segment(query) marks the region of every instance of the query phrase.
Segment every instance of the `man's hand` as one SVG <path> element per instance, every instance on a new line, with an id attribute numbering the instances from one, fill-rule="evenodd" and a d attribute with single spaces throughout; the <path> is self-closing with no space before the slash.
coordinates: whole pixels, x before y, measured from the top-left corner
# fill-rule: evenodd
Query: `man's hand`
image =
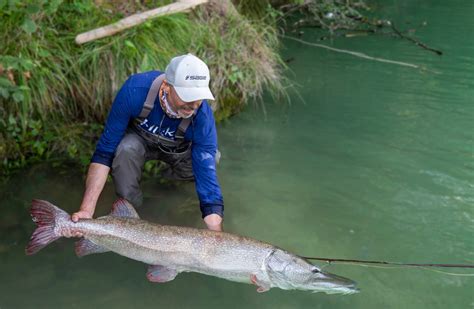
<path id="1" fill-rule="evenodd" d="M 92 214 L 90 212 L 82 210 L 79 211 L 74 213 L 73 213 L 71 217 L 72 221 L 77 222 L 80 220 L 78 219 L 90 219 L 92 218 Z"/>
<path id="2" fill-rule="evenodd" d="M 82 210 L 79 211 L 71 215 L 71 219 L 73 222 L 77 222 L 81 219 L 90 219 L 92 218 L 92 214 L 90 212 Z M 71 233 L 71 231 L 67 230 L 66 230 L 63 235 L 63 236 L 68 238 L 73 237 L 81 237 L 84 235 L 83 234 L 79 232 Z"/>
<path id="3" fill-rule="evenodd" d="M 86 186 L 82 202 L 79 211 L 72 214 L 71 219 L 73 222 L 77 222 L 81 219 L 89 219 L 93 216 L 96 206 L 97 201 L 102 190 L 105 184 L 110 167 L 97 163 L 91 163 L 89 167 L 88 174 L 86 180 Z M 63 236 L 68 237 L 81 237 L 84 235 L 79 232 L 73 233 L 66 231 Z"/>
<path id="4" fill-rule="evenodd" d="M 216 214 L 211 214 L 205 217 L 204 218 L 204 222 L 206 223 L 207 227 L 209 230 L 218 231 L 222 231 L 222 221 L 223 221 L 222 217 Z"/>

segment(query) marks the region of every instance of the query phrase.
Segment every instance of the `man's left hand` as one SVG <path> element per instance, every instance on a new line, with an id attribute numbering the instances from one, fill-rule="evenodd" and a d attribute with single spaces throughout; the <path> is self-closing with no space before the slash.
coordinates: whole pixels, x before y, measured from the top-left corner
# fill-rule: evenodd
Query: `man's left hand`
<path id="1" fill-rule="evenodd" d="M 222 217 L 216 214 L 211 214 L 205 217 L 204 218 L 204 222 L 206 223 L 207 227 L 209 230 L 218 231 L 222 231 L 222 221 L 223 221 Z"/>

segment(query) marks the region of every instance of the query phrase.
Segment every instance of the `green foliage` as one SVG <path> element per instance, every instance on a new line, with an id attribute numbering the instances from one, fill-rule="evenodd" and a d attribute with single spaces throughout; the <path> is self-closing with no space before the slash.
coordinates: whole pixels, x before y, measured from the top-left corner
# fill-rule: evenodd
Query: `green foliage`
<path id="1" fill-rule="evenodd" d="M 271 3 L 270 0 L 241 0 L 237 2 L 237 8 L 240 13 L 246 16 L 250 16 L 252 18 L 257 18 L 259 19 L 265 16 L 265 11 L 269 8 L 267 7 L 271 7 Z"/>
<path id="2" fill-rule="evenodd" d="M 29 163 L 48 160 L 54 160 L 58 158 L 67 159 L 84 165 L 88 163 L 94 146 L 94 141 L 103 128 L 102 125 L 83 123 L 78 123 L 69 125 L 55 126 L 39 120 L 30 120 L 26 121 L 26 129 L 23 129 L 14 117 L 10 115 L 7 121 L 0 121 L 0 155 L 3 159 L 1 163 L 3 174 L 7 174 L 12 170 L 23 167 Z"/>
<path id="3" fill-rule="evenodd" d="M 209 67 L 218 69 L 211 73 L 213 88 L 217 94 L 217 100 L 219 104 L 216 118 L 221 119 L 226 118 L 238 111 L 247 102 L 254 102 L 261 97 L 264 89 L 268 89 L 275 99 L 278 99 L 286 94 L 284 85 L 290 83 L 283 76 L 282 72 L 286 67 L 278 52 L 279 42 L 274 20 L 268 15 L 262 20 L 248 19 L 236 12 L 223 19 L 217 12 L 200 11 L 197 15 L 198 24 L 206 26 L 199 27 L 193 42 L 197 53 L 207 60 Z M 221 111 L 225 115 L 220 115 Z"/>
<path id="4" fill-rule="evenodd" d="M 270 88 L 275 95 L 284 93 L 281 70 L 285 67 L 278 53 L 278 40 L 275 25 L 276 12 L 264 1 L 262 20 L 249 18 L 237 13 L 228 18 L 212 11 L 212 7 L 197 9 L 195 14 L 176 14 L 158 18 L 123 32 L 79 46 L 73 41 L 77 34 L 111 23 L 123 17 L 120 5 L 141 10 L 169 1 L 121 2 L 111 7 L 97 5 L 91 0 L 76 1 L 44 0 L 26 1 L 12 0 L 0 1 L 0 30 L 2 43 L 0 50 L 0 157 L 4 172 L 38 160 L 50 160 L 58 157 L 69 158 L 83 164 L 87 164 L 110 107 L 113 98 L 120 86 L 130 74 L 157 69 L 163 70 L 173 56 L 190 52 L 202 58 L 211 68 L 211 87 L 217 98 L 215 105 L 217 119 L 224 119 L 239 111 L 245 103 L 260 97 L 264 88 Z"/>

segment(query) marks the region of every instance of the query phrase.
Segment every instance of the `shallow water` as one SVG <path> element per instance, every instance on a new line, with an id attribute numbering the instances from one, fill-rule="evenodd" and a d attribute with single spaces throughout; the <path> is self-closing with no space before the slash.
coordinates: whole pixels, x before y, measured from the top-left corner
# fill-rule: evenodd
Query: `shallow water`
<path id="1" fill-rule="evenodd" d="M 417 28 L 416 37 L 445 53 L 440 57 L 402 40 L 384 36 L 341 38 L 322 42 L 337 48 L 363 52 L 372 56 L 407 62 L 424 66 L 427 71 L 371 61 L 302 45 L 290 40 L 284 41 L 284 58 L 293 58 L 288 76 L 301 86 L 297 88 L 304 101 L 293 95 L 291 105 L 273 102 L 266 97 L 266 114 L 252 107 L 218 127 L 222 159 L 218 172 L 226 204 L 225 230 L 272 243 L 302 255 L 407 262 L 474 263 L 474 61 L 474 2 L 469 0 L 443 1 L 388 1 L 375 7 L 380 16 L 393 17 L 399 29 Z M 31 258 L 24 256 L 23 250 L 34 227 L 27 211 L 31 198 L 47 199 L 72 213 L 79 205 L 84 183 L 79 173 L 60 173 L 55 169 L 36 166 L 16 176 L 2 189 L 0 224 L 0 308 L 135 308 L 158 307 L 181 308 L 241 308 L 474 308 L 474 277 L 453 276 L 415 268 L 378 268 L 336 264 L 326 266 L 326 270 L 356 280 L 361 291 L 358 295 L 342 296 L 273 289 L 265 294 L 255 293 L 255 287 L 197 274 L 181 274 L 173 281 L 162 285 L 149 283 L 145 277 L 146 265 L 110 253 L 77 259 L 73 251 L 73 240 L 59 240 Z M 139 212 L 143 219 L 160 223 L 203 227 L 193 184 L 162 184 L 158 179 L 144 182 L 145 205 Z M 107 214 L 114 199 L 113 185 L 108 183 L 95 215 Z M 312 30 L 306 30 L 302 39 L 315 42 L 319 35 Z"/>

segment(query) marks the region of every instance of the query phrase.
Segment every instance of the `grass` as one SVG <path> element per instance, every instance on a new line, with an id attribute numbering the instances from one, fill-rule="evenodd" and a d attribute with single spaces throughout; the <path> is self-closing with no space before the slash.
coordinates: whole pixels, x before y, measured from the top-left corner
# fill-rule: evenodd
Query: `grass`
<path id="1" fill-rule="evenodd" d="M 270 89 L 276 96 L 285 94 L 285 81 L 282 77 L 281 71 L 285 66 L 278 53 L 278 39 L 275 26 L 266 11 L 262 12 L 265 22 L 246 17 L 235 11 L 228 17 L 218 14 L 212 6 L 201 7 L 192 14 L 176 14 L 159 18 L 115 35 L 79 46 L 73 42 L 77 34 L 112 22 L 122 17 L 120 13 L 105 6 L 98 6 L 92 1 L 57 1 L 38 1 L 39 4 L 25 4 L 20 1 L 11 1 L 7 4 L 0 4 L 0 30 L 2 42 L 0 49 L 0 158 L 3 174 L 34 161 L 51 159 L 57 157 L 71 158 L 80 163 L 87 164 L 115 94 L 121 85 L 130 74 L 156 69 L 164 69 L 173 56 L 191 52 L 202 58 L 211 69 L 211 87 L 217 98 L 214 105 L 217 120 L 227 118 L 239 111 L 247 102 L 259 101 L 264 89 Z M 150 6 L 158 6 L 162 1 L 146 3 Z"/>
<path id="2" fill-rule="evenodd" d="M 237 12 L 232 13 L 225 19 L 221 18 L 216 12 L 200 11 L 196 17 L 199 24 L 207 26 L 199 28 L 199 34 L 193 42 L 197 53 L 205 59 L 211 68 L 219 68 L 212 73 L 212 87 L 217 94 L 217 119 L 226 118 L 239 111 L 246 102 L 259 102 L 264 89 L 268 90 L 275 99 L 286 96 L 285 86 L 289 81 L 283 76 L 282 72 L 286 67 L 279 54 L 279 42 L 276 28 L 273 24 L 262 21 L 245 18 Z"/>

